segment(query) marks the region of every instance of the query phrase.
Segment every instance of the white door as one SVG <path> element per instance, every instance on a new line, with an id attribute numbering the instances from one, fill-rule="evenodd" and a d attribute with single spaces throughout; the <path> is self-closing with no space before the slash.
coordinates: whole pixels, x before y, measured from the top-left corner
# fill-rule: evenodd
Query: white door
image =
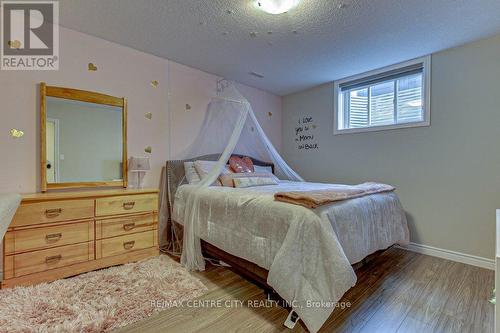
<path id="1" fill-rule="evenodd" d="M 46 154 L 47 158 L 46 165 L 46 175 L 48 183 L 54 183 L 58 182 L 59 177 L 58 173 L 59 161 L 58 151 L 59 146 L 58 137 L 59 125 L 57 119 L 46 119 Z"/>

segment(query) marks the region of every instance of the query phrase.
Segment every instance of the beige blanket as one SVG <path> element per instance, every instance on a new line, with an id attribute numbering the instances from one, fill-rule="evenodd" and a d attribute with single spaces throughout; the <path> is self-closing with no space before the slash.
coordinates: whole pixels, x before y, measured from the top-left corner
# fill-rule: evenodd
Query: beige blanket
<path id="1" fill-rule="evenodd" d="M 304 191 L 297 191 L 277 192 L 274 196 L 274 200 L 299 205 L 313 209 L 332 202 L 355 198 L 371 194 L 394 191 L 395 187 L 385 184 L 369 182 L 357 185 L 333 185 L 328 189 Z"/>

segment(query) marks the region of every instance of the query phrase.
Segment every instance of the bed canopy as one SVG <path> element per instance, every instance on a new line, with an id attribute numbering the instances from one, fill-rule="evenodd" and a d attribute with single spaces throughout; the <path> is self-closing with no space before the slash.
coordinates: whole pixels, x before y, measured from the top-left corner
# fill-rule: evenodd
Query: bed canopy
<path id="1" fill-rule="evenodd" d="M 279 178 L 297 181 L 303 180 L 295 171 L 290 168 L 277 151 L 265 133 L 257 120 L 250 103 L 240 94 L 233 83 L 225 80 L 219 80 L 218 85 L 218 94 L 210 102 L 200 131 L 194 141 L 182 154 L 181 158 L 186 159 L 211 154 L 220 154 L 219 166 L 212 171 L 209 176 L 203 179 L 199 186 L 208 186 L 215 181 L 233 153 L 243 155 L 270 162 L 274 164 L 276 174 Z"/>
<path id="2" fill-rule="evenodd" d="M 238 91 L 233 83 L 224 79 L 217 82 L 217 97 L 212 98 L 208 106 L 201 129 L 191 145 L 179 157 L 184 160 L 189 159 L 194 159 L 201 156 L 216 156 L 214 165 L 208 174 L 198 183 L 194 186 L 201 187 L 208 187 L 216 181 L 228 162 L 232 154 L 248 156 L 259 160 L 273 163 L 276 176 L 282 180 L 303 181 L 301 177 L 284 161 L 264 132 L 257 119 L 250 104 Z M 184 213 L 182 245 L 179 237 L 169 237 L 174 241 L 169 246 L 170 251 L 179 251 L 182 247 L 181 263 L 190 270 L 204 270 L 205 264 L 201 251 L 200 239 L 196 236 L 198 212 L 201 208 L 201 202 L 195 191 L 187 199 Z M 165 230 L 174 230 L 172 226 L 167 226 Z M 167 223 L 172 223 L 170 218 Z M 181 183 L 186 182 L 182 178 Z M 166 209 L 162 208 L 162 212 Z"/>

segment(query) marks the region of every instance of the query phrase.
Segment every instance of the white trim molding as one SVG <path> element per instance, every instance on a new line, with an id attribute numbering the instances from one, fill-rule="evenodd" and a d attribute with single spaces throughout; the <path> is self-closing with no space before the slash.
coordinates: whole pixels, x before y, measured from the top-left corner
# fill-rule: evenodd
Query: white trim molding
<path id="1" fill-rule="evenodd" d="M 500 276 L 499 272 L 500 264 L 500 209 L 496 209 L 496 246 L 495 265 L 495 294 L 494 292 L 495 302 L 494 329 L 495 332 L 500 332 L 500 303 L 496 303 L 496 296 L 498 293 L 496 291 L 500 289 Z"/>
<path id="2" fill-rule="evenodd" d="M 477 256 L 476 256 L 454 251 L 448 250 L 426 245 L 411 242 L 408 246 L 398 246 L 401 248 L 414 252 L 426 255 L 428 255 L 453 261 L 471 265 L 491 270 L 495 270 L 495 260 Z"/>

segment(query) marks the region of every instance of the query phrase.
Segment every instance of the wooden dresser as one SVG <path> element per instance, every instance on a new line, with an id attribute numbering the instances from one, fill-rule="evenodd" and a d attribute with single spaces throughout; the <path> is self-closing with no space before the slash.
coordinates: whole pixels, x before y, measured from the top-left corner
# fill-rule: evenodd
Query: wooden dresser
<path id="1" fill-rule="evenodd" d="M 119 189 L 113 190 L 76 191 L 25 195 L 4 239 L 3 246 L 3 279 L 1 283 L 2 288 L 20 285 L 27 285 L 76 275 L 88 271 L 139 260 L 159 254 L 157 229 L 158 223 L 158 190 L 136 190 Z"/>

